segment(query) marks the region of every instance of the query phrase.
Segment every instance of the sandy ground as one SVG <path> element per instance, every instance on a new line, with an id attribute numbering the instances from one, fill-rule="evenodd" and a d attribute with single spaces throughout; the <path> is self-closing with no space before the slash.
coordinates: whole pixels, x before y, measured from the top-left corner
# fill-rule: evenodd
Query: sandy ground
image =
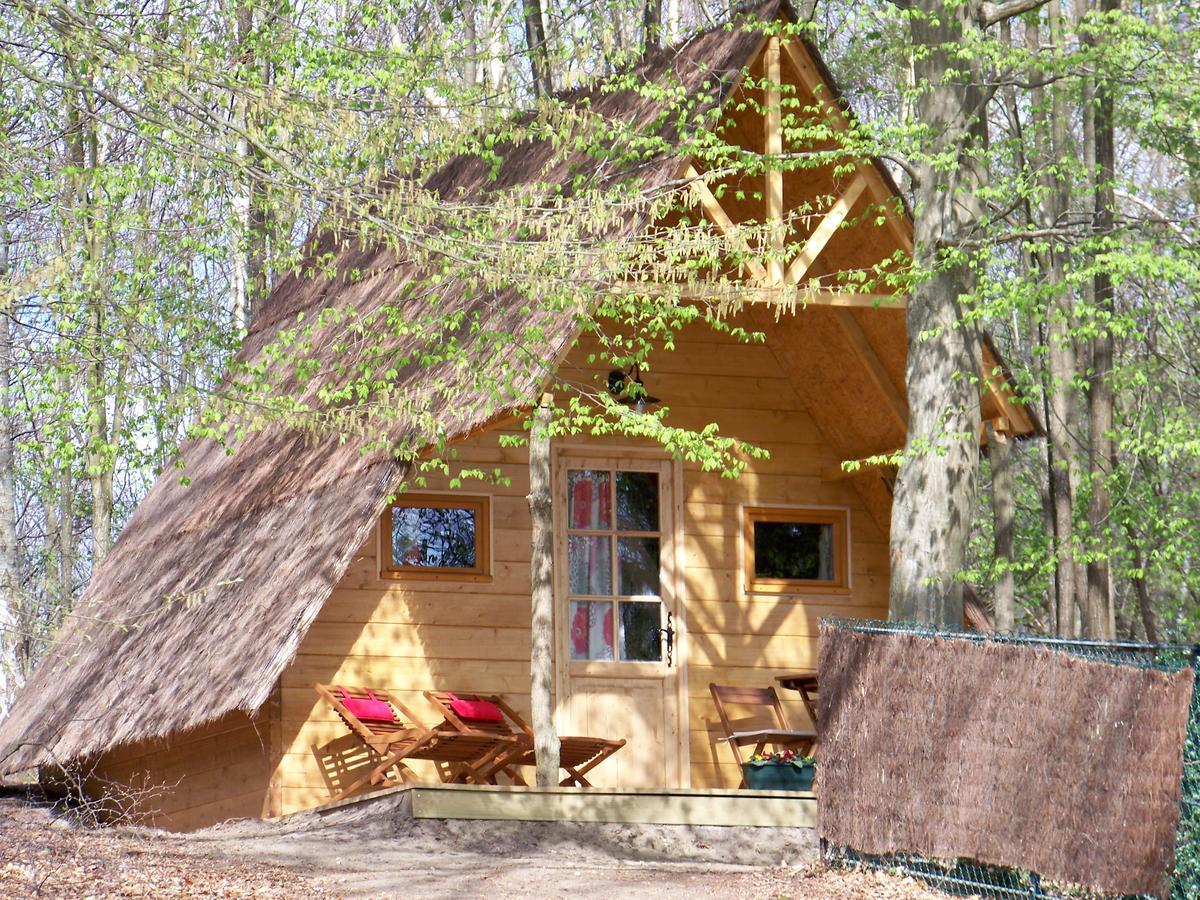
<path id="1" fill-rule="evenodd" d="M 940 897 L 909 880 L 873 873 L 828 871 L 812 862 L 811 835 L 787 830 L 545 823 L 505 823 L 412 820 L 402 799 L 390 798 L 325 814 L 297 816 L 280 823 L 238 821 L 184 836 L 129 826 L 88 827 L 49 805 L 14 793 L 0 797 L 0 897 L 221 897 L 556 898 L 625 898 L 728 897 L 779 900 L 786 898 L 841 898 L 893 900 Z"/>

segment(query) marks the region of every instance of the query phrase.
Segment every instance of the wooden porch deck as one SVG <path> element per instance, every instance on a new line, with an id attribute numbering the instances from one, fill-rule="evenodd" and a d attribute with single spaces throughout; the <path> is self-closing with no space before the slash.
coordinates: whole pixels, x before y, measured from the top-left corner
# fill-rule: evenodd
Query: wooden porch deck
<path id="1" fill-rule="evenodd" d="M 817 800 L 812 792 L 764 791 L 730 789 L 675 789 L 543 788 L 516 786 L 430 784 L 400 786 L 357 795 L 309 811 L 321 813 L 407 792 L 414 819 L 466 819 L 512 821 L 564 821 L 642 824 L 816 828 Z"/>

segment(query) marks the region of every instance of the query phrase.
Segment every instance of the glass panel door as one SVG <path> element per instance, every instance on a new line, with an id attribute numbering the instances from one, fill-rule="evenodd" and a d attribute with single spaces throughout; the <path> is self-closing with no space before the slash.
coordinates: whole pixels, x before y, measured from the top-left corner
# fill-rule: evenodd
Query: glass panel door
<path id="1" fill-rule="evenodd" d="M 662 537 L 659 504 L 659 473 L 611 468 L 572 468 L 567 470 L 567 553 L 570 659 L 579 661 L 598 660 L 645 663 L 662 661 L 663 607 L 660 582 Z"/>

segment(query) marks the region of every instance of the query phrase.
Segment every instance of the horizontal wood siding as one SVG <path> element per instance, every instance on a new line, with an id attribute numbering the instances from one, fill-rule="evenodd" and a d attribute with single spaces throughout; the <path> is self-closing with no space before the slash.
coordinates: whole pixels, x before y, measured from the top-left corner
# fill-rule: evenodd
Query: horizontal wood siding
<path id="1" fill-rule="evenodd" d="M 709 683 L 765 685 L 778 673 L 816 669 L 818 619 L 827 615 L 879 616 L 886 610 L 887 544 L 885 532 L 864 505 L 852 479 L 825 481 L 821 475 L 841 462 L 797 398 L 770 345 L 744 344 L 706 329 L 691 329 L 672 353 L 662 355 L 643 376 L 649 390 L 670 406 L 670 423 L 698 428 L 716 420 L 722 431 L 768 448 L 770 459 L 752 463 L 740 480 L 725 479 L 683 462 L 683 588 L 688 634 L 686 672 L 691 784 L 697 787 L 733 787 L 740 779 L 729 749 L 715 741 L 720 731 L 708 691 Z M 438 689 L 503 693 L 521 712 L 528 713 L 530 601 L 527 448 L 499 446 L 498 435 L 523 433 L 510 424 L 505 431 L 485 432 L 457 444 L 452 472 L 467 468 L 499 469 L 507 484 L 466 483 L 463 491 L 492 495 L 492 578 L 484 582 L 393 580 L 380 578 L 375 537 L 363 547 L 281 679 L 282 755 L 276 776 L 283 813 L 323 803 L 364 759 L 334 714 L 319 704 L 313 682 L 359 684 L 388 688 L 430 724 L 437 718 L 420 691 Z M 849 509 L 851 592 L 843 595 L 746 595 L 741 582 L 739 505 L 835 505 Z M 605 377 L 608 366 L 585 363 L 591 348 L 583 345 L 568 359 L 563 372 L 573 380 Z M 784 696 L 786 711 L 796 726 L 807 724 L 800 701 Z M 603 456 L 605 444 L 629 446 L 630 439 L 580 439 L 563 442 L 592 445 Z M 420 490 L 445 490 L 444 476 L 428 475 Z M 426 777 L 436 778 L 429 766 L 418 770 Z"/>
<path id="2" fill-rule="evenodd" d="M 528 481 L 526 448 L 506 448 L 498 445 L 500 431 L 491 431 L 455 444 L 454 474 L 465 468 L 500 469 L 508 484 L 467 481 L 462 491 L 491 495 L 491 577 L 485 581 L 428 580 L 381 577 L 375 534 L 360 551 L 312 627 L 292 665 L 281 678 L 283 754 L 277 775 L 284 814 L 323 803 L 354 777 L 368 761 L 360 746 L 346 739 L 347 730 L 311 689 L 314 683 L 364 685 L 392 691 L 427 725 L 439 719 L 421 691 L 437 689 L 502 693 L 527 715 L 529 686 L 530 608 Z M 447 490 L 446 477 L 430 473 L 419 491 Z M 430 780 L 439 780 L 430 764 L 415 763 L 412 768 Z"/>
<path id="3" fill-rule="evenodd" d="M 887 526 L 873 517 L 851 479 L 824 481 L 821 474 L 837 468 L 842 461 L 801 403 L 771 347 L 770 332 L 765 345 L 737 345 L 711 334 L 692 338 L 689 355 L 699 360 L 720 358 L 723 364 L 703 374 L 703 386 L 729 384 L 711 391 L 714 403 L 678 409 L 652 372 L 644 376 L 650 390 L 667 399 L 675 423 L 696 428 L 716 420 L 722 432 L 762 446 L 770 452 L 770 459 L 751 461 L 745 473 L 735 481 L 701 471 L 698 465 L 685 463 L 683 517 L 685 559 L 684 590 L 688 632 L 687 657 L 688 712 L 691 783 L 693 787 L 735 787 L 741 780 L 733 752 L 720 738 L 723 733 L 708 689 L 711 683 L 747 686 L 773 685 L 775 675 L 817 669 L 817 620 L 826 615 L 878 616 L 886 614 L 888 566 Z M 850 589 L 846 594 L 746 594 L 742 570 L 740 506 L 800 505 L 843 507 L 849 509 Z M 739 374 L 738 355 L 744 355 L 766 389 L 753 403 L 736 400 L 727 407 L 716 405 L 752 387 Z M 796 694 L 780 691 L 790 725 L 808 727 L 808 715 Z"/>
<path id="4" fill-rule="evenodd" d="M 236 712 L 200 729 L 118 748 L 83 766 L 79 770 L 85 794 L 145 823 L 176 831 L 194 830 L 231 818 L 264 816 L 270 813 L 270 780 L 272 772 L 270 705 L 254 718 Z"/>

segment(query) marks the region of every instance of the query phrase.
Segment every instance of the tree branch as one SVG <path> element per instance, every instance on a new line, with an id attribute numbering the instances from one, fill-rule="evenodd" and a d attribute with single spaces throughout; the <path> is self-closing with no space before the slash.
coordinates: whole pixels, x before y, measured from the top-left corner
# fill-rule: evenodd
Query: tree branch
<path id="1" fill-rule="evenodd" d="M 985 28 L 1002 21 L 1041 7 L 1046 4 L 1049 0 L 1004 0 L 1004 2 L 983 2 L 981 12 L 981 25 Z"/>

